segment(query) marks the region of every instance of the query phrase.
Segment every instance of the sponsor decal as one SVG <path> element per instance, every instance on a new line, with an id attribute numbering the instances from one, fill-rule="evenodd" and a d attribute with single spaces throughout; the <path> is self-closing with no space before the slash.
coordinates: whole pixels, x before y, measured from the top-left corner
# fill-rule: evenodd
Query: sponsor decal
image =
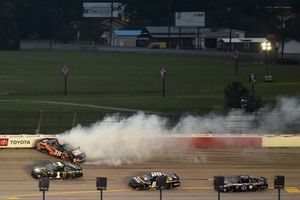
<path id="1" fill-rule="evenodd" d="M 8 144 L 8 138 L 0 138 L 0 146 L 7 146 Z"/>
<path id="2" fill-rule="evenodd" d="M 22 145 L 27 144 L 25 145 L 29 144 L 30 146 L 30 143 L 31 145 L 30 140 L 12 140 L 11 139 L 10 144 L 15 145 Z"/>

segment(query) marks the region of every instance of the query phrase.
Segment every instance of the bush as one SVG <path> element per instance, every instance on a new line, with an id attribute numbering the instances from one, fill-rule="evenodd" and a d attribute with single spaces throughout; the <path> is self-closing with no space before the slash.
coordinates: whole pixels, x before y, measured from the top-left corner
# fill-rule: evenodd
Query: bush
<path id="1" fill-rule="evenodd" d="M 258 110 L 262 105 L 262 100 L 260 96 L 253 94 L 244 86 L 239 82 L 237 81 L 238 82 L 233 82 L 226 87 L 224 92 L 225 98 L 225 107 L 228 108 L 243 109 L 247 112 L 254 112 Z"/>

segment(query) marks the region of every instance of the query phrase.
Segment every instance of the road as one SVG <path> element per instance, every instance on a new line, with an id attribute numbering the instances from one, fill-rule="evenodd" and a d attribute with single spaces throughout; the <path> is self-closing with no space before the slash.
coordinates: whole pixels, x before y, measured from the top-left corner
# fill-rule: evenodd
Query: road
<path id="1" fill-rule="evenodd" d="M 221 200 L 270 200 L 277 199 L 277 190 L 273 189 L 274 176 L 279 175 L 284 175 L 286 179 L 286 186 L 285 190 L 281 192 L 283 200 L 300 200 L 300 149 L 275 148 L 273 149 L 199 149 L 170 150 L 163 152 L 159 152 L 147 162 L 120 166 L 113 166 L 89 164 L 84 164 L 84 176 L 80 178 L 72 180 L 56 180 L 50 181 L 50 187 L 46 195 L 46 200 L 79 200 L 100 199 L 99 191 L 96 190 L 96 177 L 101 176 L 108 177 L 108 189 L 103 192 L 103 199 L 112 200 L 137 200 L 142 199 L 149 200 L 160 198 L 158 191 L 134 191 L 127 188 L 127 182 L 129 177 L 148 171 L 154 171 L 159 170 L 171 173 L 176 172 L 182 180 L 182 184 L 180 188 L 167 191 L 163 191 L 162 196 L 164 200 L 213 200 L 217 199 L 217 193 L 213 189 L 213 176 L 240 175 L 245 175 L 264 176 L 268 178 L 270 188 L 264 191 L 254 192 L 221 193 Z M 55 159 L 39 152 L 33 149 L 0 149 L 0 200 L 33 200 L 42 199 L 42 193 L 38 191 L 38 181 L 30 177 L 31 166 Z"/>

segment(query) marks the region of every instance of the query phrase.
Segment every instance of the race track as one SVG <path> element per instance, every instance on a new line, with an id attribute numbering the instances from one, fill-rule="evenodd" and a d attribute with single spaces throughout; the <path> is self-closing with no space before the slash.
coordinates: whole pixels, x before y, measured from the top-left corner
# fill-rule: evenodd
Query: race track
<path id="1" fill-rule="evenodd" d="M 179 150 L 171 150 L 164 152 L 159 152 L 146 163 L 134 164 L 118 166 L 108 166 L 88 164 L 84 164 L 84 176 L 78 179 L 70 180 L 54 180 L 50 182 L 50 188 L 46 195 L 46 200 L 79 200 L 100 199 L 99 191 L 96 190 L 96 176 L 104 176 L 108 177 L 108 190 L 104 191 L 103 195 L 103 199 L 114 200 L 136 200 L 143 199 L 147 200 L 160 198 L 158 191 L 134 191 L 127 188 L 127 182 L 129 177 L 148 171 L 160 170 L 171 173 L 176 172 L 182 180 L 182 184 L 180 188 L 163 192 L 163 199 L 168 200 L 213 200 L 217 199 L 217 193 L 213 189 L 213 176 L 220 175 L 245 175 L 264 176 L 268 178 L 270 188 L 264 191 L 256 192 L 242 192 L 221 194 L 221 200 L 272 200 L 277 199 L 277 190 L 273 189 L 274 175 L 284 175 L 286 179 L 286 189 L 281 192 L 283 200 L 300 200 L 300 149 L 275 148 L 273 149 L 201 149 Z M 54 159 L 33 149 L 0 149 L 0 200 L 31 200 L 42 199 L 42 193 L 38 191 L 38 182 L 30 176 L 31 167 L 36 164 Z"/>

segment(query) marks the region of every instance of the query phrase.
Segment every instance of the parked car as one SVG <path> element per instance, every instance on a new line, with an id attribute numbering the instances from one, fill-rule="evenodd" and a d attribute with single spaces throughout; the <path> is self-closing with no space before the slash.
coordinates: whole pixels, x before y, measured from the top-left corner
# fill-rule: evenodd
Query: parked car
<path id="1" fill-rule="evenodd" d="M 80 164 L 64 161 L 59 161 L 55 162 L 51 162 L 44 165 L 39 165 L 34 167 L 31 174 L 33 178 L 37 179 L 41 177 L 53 179 L 71 179 L 75 178 L 80 177 L 83 175 L 82 168 Z"/>
<path id="2" fill-rule="evenodd" d="M 166 189 L 169 189 L 174 188 L 180 186 L 180 178 L 174 173 L 171 175 L 168 174 L 163 172 L 150 172 L 139 176 L 131 177 L 129 181 L 129 187 L 136 190 L 142 190 L 157 189 L 157 181 L 160 176 L 165 176 L 166 178 Z"/>
<path id="3" fill-rule="evenodd" d="M 36 145 L 36 149 L 42 152 L 58 158 L 76 163 L 82 163 L 86 161 L 86 155 L 78 148 L 73 147 L 72 145 L 56 138 L 45 138 L 38 141 L 37 141 Z"/>
<path id="4" fill-rule="evenodd" d="M 246 191 L 256 191 L 264 189 L 267 189 L 268 187 L 267 179 L 264 177 L 254 177 L 246 175 L 242 175 L 244 176 L 239 176 L 225 177 L 224 182 L 224 186 L 221 186 L 218 188 L 215 187 L 215 190 L 223 192 L 227 192 Z"/>

